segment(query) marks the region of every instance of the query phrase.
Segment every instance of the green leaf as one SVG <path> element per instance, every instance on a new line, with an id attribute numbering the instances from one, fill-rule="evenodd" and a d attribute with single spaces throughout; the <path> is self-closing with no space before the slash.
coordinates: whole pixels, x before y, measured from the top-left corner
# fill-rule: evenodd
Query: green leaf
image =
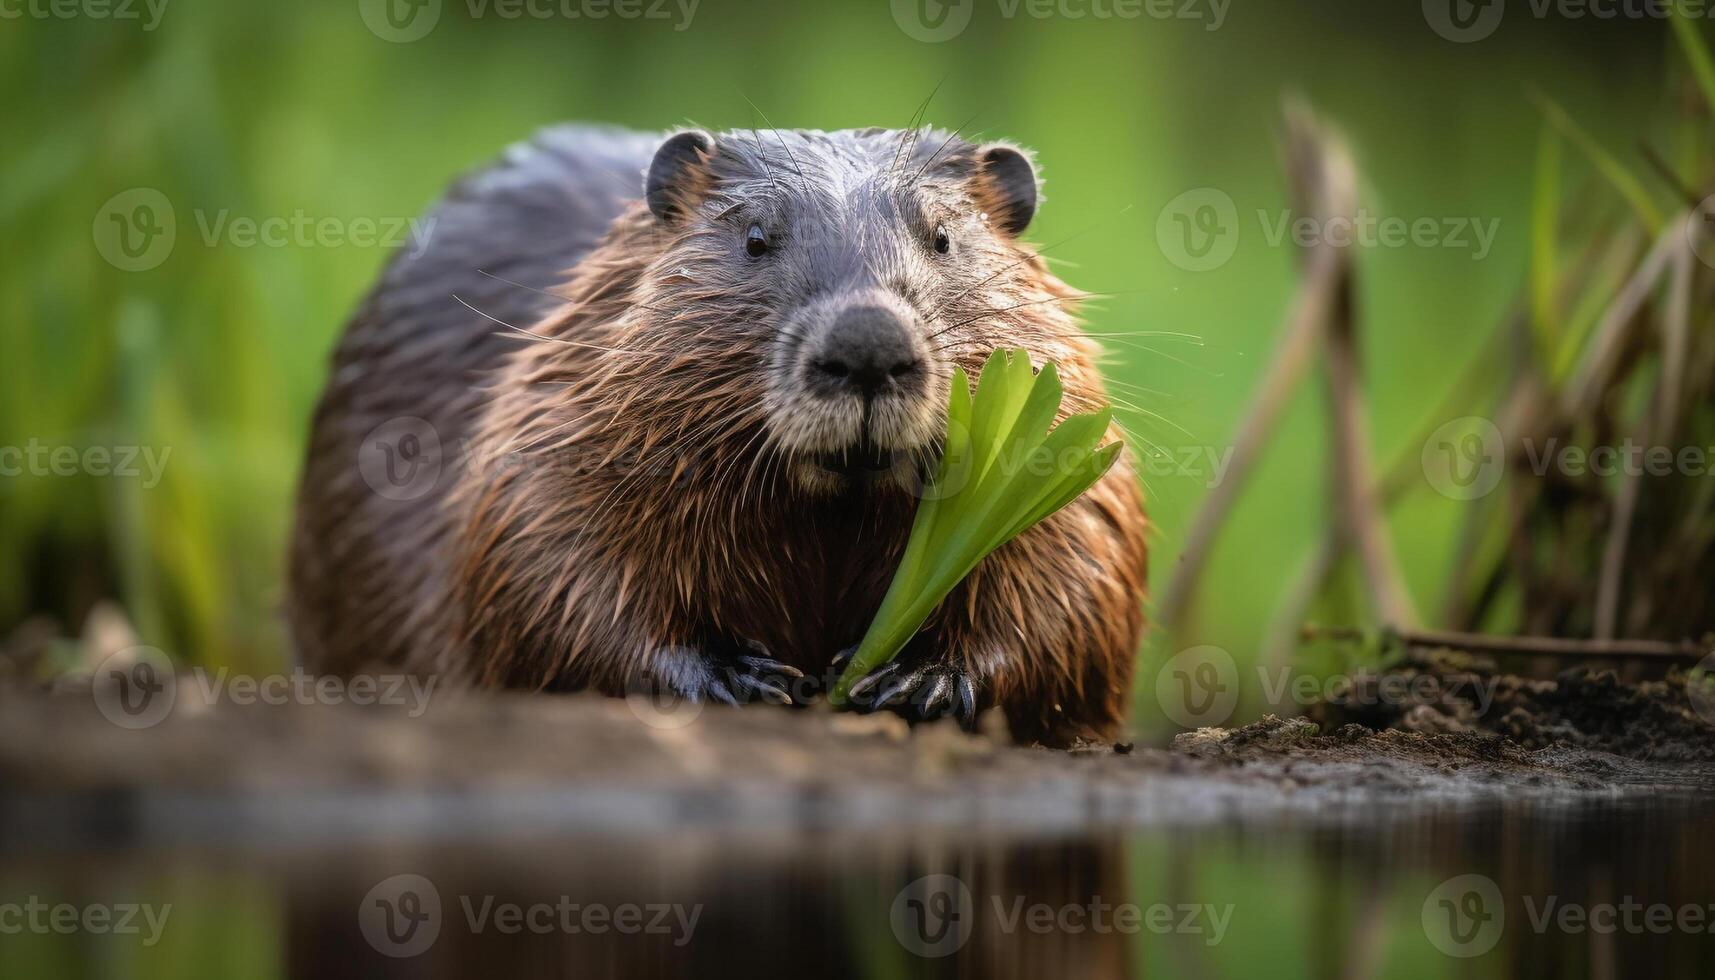
<path id="1" fill-rule="evenodd" d="M 1561 203 L 1561 145 L 1559 136 L 1552 126 L 1545 122 L 1539 134 L 1532 208 L 1531 243 L 1531 315 L 1538 356 L 1545 361 L 1552 356 L 1561 324 L 1561 317 L 1556 300 L 1560 277 L 1558 254 L 1558 214 Z"/>
<path id="2" fill-rule="evenodd" d="M 834 705 L 845 705 L 850 687 L 863 676 L 892 660 L 917 633 L 935 609 L 986 555 L 1075 500 L 1106 473 L 1124 448 L 1120 442 L 1102 445 L 1110 430 L 1110 410 L 1071 416 L 1050 430 L 1064 394 L 1055 364 L 1033 372 L 1026 350 L 996 350 L 985 362 L 972 396 L 968 376 L 955 369 L 948 411 L 948 430 L 942 458 L 917 512 L 899 567 L 859 648 L 830 696 Z"/>
<path id="3" fill-rule="evenodd" d="M 1560 105 L 1545 96 L 1537 94 L 1536 99 L 1547 120 L 1586 155 L 1595 168 L 1625 199 L 1653 234 L 1659 234 L 1663 226 L 1663 217 L 1645 189 L 1641 181 L 1570 117 Z"/>
<path id="4" fill-rule="evenodd" d="M 1683 7 L 1683 0 L 1672 5 L 1670 23 L 1702 94 L 1707 108 L 1715 112 L 1715 66 L 1707 46 L 1699 35 L 1696 27 Z"/>

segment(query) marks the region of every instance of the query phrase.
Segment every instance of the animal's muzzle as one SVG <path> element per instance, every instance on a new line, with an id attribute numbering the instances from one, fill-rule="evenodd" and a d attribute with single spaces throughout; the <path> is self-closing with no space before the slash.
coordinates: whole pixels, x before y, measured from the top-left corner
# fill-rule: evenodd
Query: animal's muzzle
<path id="1" fill-rule="evenodd" d="M 922 359 L 915 343 L 912 330 L 895 312 L 878 305 L 859 305 L 840 312 L 814 342 L 807 359 L 807 384 L 819 395 L 838 398 L 856 393 L 867 402 L 889 393 L 907 393 L 921 382 Z"/>

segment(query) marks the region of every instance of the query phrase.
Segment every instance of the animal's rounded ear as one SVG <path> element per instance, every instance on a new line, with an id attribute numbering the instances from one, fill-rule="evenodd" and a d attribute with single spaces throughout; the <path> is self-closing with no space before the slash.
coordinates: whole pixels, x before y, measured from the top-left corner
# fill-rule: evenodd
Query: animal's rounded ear
<path id="1" fill-rule="evenodd" d="M 714 141 L 708 134 L 699 130 L 688 130 L 671 135 L 659 147 L 648 169 L 645 180 L 645 199 L 651 211 L 664 222 L 674 220 L 694 202 L 706 180 L 705 164 L 714 151 Z"/>
<path id="2" fill-rule="evenodd" d="M 983 146 L 977 150 L 977 170 L 978 192 L 986 210 L 1009 235 L 1018 235 L 1027 228 L 1036 211 L 1039 198 L 1038 181 L 1034 165 L 1025 151 L 1009 144 L 996 143 Z"/>

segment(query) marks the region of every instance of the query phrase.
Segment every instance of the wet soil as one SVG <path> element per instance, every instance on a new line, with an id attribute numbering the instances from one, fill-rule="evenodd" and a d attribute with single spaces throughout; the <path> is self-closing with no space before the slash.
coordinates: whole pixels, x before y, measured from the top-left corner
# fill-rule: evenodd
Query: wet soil
<path id="1" fill-rule="evenodd" d="M 1715 703 L 1693 705 L 1685 672 L 1675 668 L 1659 679 L 1623 679 L 1615 669 L 1575 665 L 1548 679 L 1535 679 L 1501 671 L 1492 658 L 1446 651 L 1415 655 L 1394 669 L 1353 679 L 1308 709 L 1306 716 L 1331 732 L 1355 723 L 1370 729 L 1395 729 L 1432 735 L 1503 737 L 1512 745 L 1528 750 L 1569 749 L 1607 753 L 1643 761 L 1696 763 L 1715 760 Z"/>
<path id="2" fill-rule="evenodd" d="M 946 723 L 910 729 L 899 718 L 759 707 L 662 713 L 657 705 L 588 697 L 437 695 L 420 709 L 339 704 L 202 705 L 185 686 L 170 716 L 134 731 L 105 717 L 88 691 L 0 687 L 0 831 L 52 836 L 329 835 L 469 832 L 497 820 L 517 826 L 649 834 L 677 826 L 849 830 L 946 826 L 1003 831 L 1072 831 L 1290 813 L 1340 820 L 1356 804 L 1436 804 L 1534 797 L 1552 800 L 1644 794 L 1668 788 L 1715 791 L 1715 729 L 1691 707 L 1682 681 L 1627 682 L 1606 671 L 1574 671 L 1549 681 L 1517 678 L 1466 657 L 1456 664 L 1418 662 L 1348 685 L 1298 719 L 1267 718 L 1239 728 L 1187 731 L 1166 747 L 1091 745 L 1065 752 L 1008 744 L 992 717 L 975 736 Z"/>

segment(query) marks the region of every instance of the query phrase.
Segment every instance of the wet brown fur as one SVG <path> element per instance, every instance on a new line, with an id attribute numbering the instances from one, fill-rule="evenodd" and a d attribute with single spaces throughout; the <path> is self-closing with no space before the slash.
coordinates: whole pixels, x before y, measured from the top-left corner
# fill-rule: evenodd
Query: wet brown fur
<path id="1" fill-rule="evenodd" d="M 728 281 L 701 278 L 685 251 L 714 246 L 706 222 L 666 227 L 641 203 L 628 207 L 559 291 L 565 301 L 534 324 L 470 406 L 470 436 L 447 492 L 433 498 L 435 531 L 413 539 L 446 574 L 390 597 L 384 582 L 363 618 L 404 633 L 363 650 L 322 639 L 306 652 L 316 668 L 345 673 L 377 660 L 458 677 L 480 686 L 620 693 L 656 668 L 661 651 L 749 639 L 808 674 L 824 674 L 833 654 L 859 640 L 892 575 L 909 528 L 914 501 L 895 487 L 810 492 L 792 479 L 793 454 L 769 433 L 760 373 L 781 341 L 764 300 Z M 1146 524 L 1138 479 L 1124 458 L 1077 502 L 989 556 L 941 607 L 915 643 L 923 656 L 959 659 L 1020 739 L 1055 743 L 1116 736 L 1126 714 L 1134 658 L 1142 635 Z M 932 331 L 972 318 L 936 339 L 936 400 L 943 405 L 953 363 L 973 377 L 994 347 L 1024 347 L 1035 362 L 1056 361 L 1067 393 L 1062 413 L 1089 410 L 1105 401 L 1093 347 L 1071 315 L 1076 296 L 1026 244 L 997 233 L 962 252 L 962 296 L 943 295 Z M 959 143 L 922 178 L 958 184 L 970 209 L 990 211 L 984 180 L 958 168 L 975 149 Z M 705 183 L 684 190 L 686 207 L 707 207 L 715 191 Z M 327 550 L 301 536 L 338 530 L 305 525 L 301 515 L 298 551 Z M 340 562 L 320 561 L 304 573 L 340 579 Z M 780 155 L 772 179 L 792 181 L 794 168 Z M 304 508 L 319 503 L 313 477 L 306 477 Z M 915 167 L 934 147 L 930 144 L 906 160 Z M 438 585 L 445 587 L 428 610 L 421 606 Z"/>

